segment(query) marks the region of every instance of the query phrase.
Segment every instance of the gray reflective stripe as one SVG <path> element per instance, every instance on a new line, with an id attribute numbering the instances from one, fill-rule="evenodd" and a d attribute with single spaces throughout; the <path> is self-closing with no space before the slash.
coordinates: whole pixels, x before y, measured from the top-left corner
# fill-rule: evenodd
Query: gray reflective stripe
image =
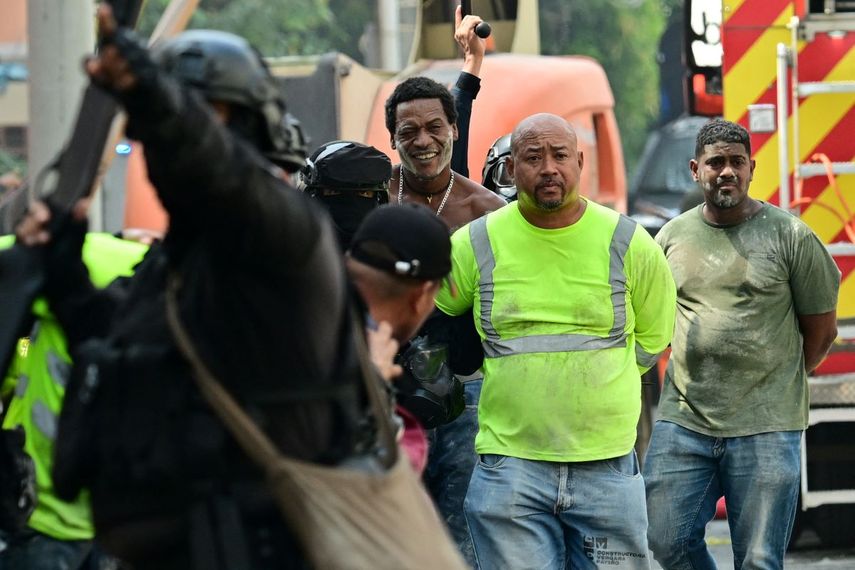
<path id="1" fill-rule="evenodd" d="M 658 360 L 659 354 L 653 354 L 646 351 L 638 344 L 636 344 L 635 349 L 636 363 L 643 367 L 649 368 L 655 365 Z"/>
<path id="2" fill-rule="evenodd" d="M 624 269 L 624 260 L 636 228 L 636 222 L 625 216 L 621 215 L 612 237 L 609 250 L 610 259 L 609 282 L 612 291 L 611 295 L 614 314 L 614 324 L 609 336 L 623 335 L 626 324 L 626 275 Z"/>
<path id="3" fill-rule="evenodd" d="M 67 385 L 71 370 L 71 364 L 52 351 L 49 351 L 47 355 L 47 361 L 48 371 L 52 379 L 63 388 Z"/>
<path id="4" fill-rule="evenodd" d="M 19 398 L 23 398 L 28 386 L 29 381 L 29 377 L 25 374 L 19 374 L 15 388 L 15 396 Z"/>
<path id="5" fill-rule="evenodd" d="M 565 335 L 537 335 L 521 337 L 509 340 L 491 341 L 485 341 L 483 345 L 486 358 L 492 358 L 524 353 L 584 351 L 626 347 L 626 337 L 622 334 L 615 337 L 598 337 L 589 335 L 573 334 Z"/>
<path id="6" fill-rule="evenodd" d="M 614 316 L 612 329 L 607 337 L 573 334 L 551 335 L 534 335 L 502 340 L 492 324 L 491 315 L 494 296 L 493 272 L 495 268 L 495 259 L 486 226 L 486 216 L 470 223 L 470 239 L 479 270 L 480 318 L 485 337 L 483 343 L 486 358 L 492 358 L 533 352 L 560 352 L 598 350 L 626 346 L 626 336 L 624 330 L 626 323 L 626 276 L 624 270 L 624 260 L 636 228 L 636 222 L 625 216 L 621 215 L 614 231 L 609 249 L 609 282 Z"/>
<path id="7" fill-rule="evenodd" d="M 470 223 L 470 239 L 479 271 L 480 317 L 481 324 L 487 342 L 499 341 L 500 338 L 491 321 L 491 315 L 494 293 L 493 273 L 495 266 L 495 259 L 486 226 L 487 216 L 483 216 Z"/>
<path id="8" fill-rule="evenodd" d="M 37 401 L 33 404 L 32 411 L 32 418 L 37 428 L 50 440 L 54 440 L 56 436 L 58 420 L 56 414 L 52 413 L 46 405 L 42 401 Z"/>

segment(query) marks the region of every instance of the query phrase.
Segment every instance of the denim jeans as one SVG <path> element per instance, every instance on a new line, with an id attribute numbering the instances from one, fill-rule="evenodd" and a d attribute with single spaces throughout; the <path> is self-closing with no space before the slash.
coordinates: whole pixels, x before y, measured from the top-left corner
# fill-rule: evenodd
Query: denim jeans
<path id="1" fill-rule="evenodd" d="M 0 554 L 0 570 L 118 570 L 122 567 L 118 561 L 102 553 L 99 548 L 89 541 L 67 541 L 59 540 L 33 530 L 29 529 L 10 539 L 4 536 L 4 541 L 8 540 L 7 546 Z"/>
<path id="2" fill-rule="evenodd" d="M 646 482 L 649 524 L 649 543 L 657 561 L 667 570 L 715 570 L 716 565 L 704 542 L 705 526 L 714 517 L 717 500 L 725 496 L 733 551 L 735 569 L 769 570 L 782 568 L 797 506 L 800 475 L 800 448 L 802 431 L 773 432 L 743 437 L 717 438 L 695 432 L 670 422 L 658 421 L 654 428 L 644 467 L 644 477 Z"/>
<path id="3" fill-rule="evenodd" d="M 439 427 L 429 433 L 430 442 L 428 464 L 424 476 L 425 483 L 465 560 L 471 565 L 475 564 L 472 542 L 463 512 L 463 505 L 472 472 L 478 459 L 474 446 L 474 441 L 478 431 L 477 409 L 483 379 L 467 381 L 464 385 L 465 408 L 460 416 L 450 423 Z"/>
<path id="4" fill-rule="evenodd" d="M 484 570 L 621 568 L 622 569 L 650 569 L 646 536 L 647 522 L 643 483 L 635 453 L 631 451 L 628 455 L 608 460 L 573 463 L 559 463 L 528 460 L 498 455 L 481 455 L 472 477 L 464 508 L 474 544 L 477 567 Z"/>

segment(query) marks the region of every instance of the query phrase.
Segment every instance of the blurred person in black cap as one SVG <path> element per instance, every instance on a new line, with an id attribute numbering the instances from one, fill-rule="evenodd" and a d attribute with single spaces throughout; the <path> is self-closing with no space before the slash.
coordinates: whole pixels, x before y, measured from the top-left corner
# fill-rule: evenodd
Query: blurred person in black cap
<path id="1" fill-rule="evenodd" d="M 411 339 L 434 309 L 434 299 L 442 280 L 447 278 L 451 268 L 450 251 L 450 237 L 444 224 L 428 209 L 422 206 L 410 204 L 400 207 L 384 207 L 376 209 L 366 217 L 354 236 L 346 256 L 346 264 L 352 282 L 366 304 L 368 312 L 375 322 L 388 321 L 392 326 L 392 336 L 402 345 Z"/>
<path id="2" fill-rule="evenodd" d="M 446 226 L 427 208 L 419 205 L 407 204 L 400 207 L 388 206 L 376 209 L 367 216 L 355 234 L 346 256 L 346 264 L 351 281 L 364 304 L 369 329 L 385 325 L 390 327 L 392 336 L 402 347 L 396 359 L 402 368 L 394 383 L 399 414 L 403 419 L 405 428 L 401 444 L 408 453 L 415 469 L 419 472 L 423 471 L 427 458 L 427 440 L 423 430 L 454 419 L 463 409 L 463 387 L 448 368 L 448 349 L 446 344 L 434 342 L 422 334 L 413 338 L 434 310 L 434 301 L 442 281 L 447 279 L 451 268 L 450 239 Z"/>
<path id="3" fill-rule="evenodd" d="M 301 170 L 301 183 L 307 193 L 322 202 L 331 215 L 340 245 L 343 251 L 347 250 L 356 231 L 366 216 L 377 207 L 389 202 L 389 180 L 391 176 L 391 161 L 385 154 L 373 147 L 356 142 L 339 140 L 325 143 L 313 152 Z"/>

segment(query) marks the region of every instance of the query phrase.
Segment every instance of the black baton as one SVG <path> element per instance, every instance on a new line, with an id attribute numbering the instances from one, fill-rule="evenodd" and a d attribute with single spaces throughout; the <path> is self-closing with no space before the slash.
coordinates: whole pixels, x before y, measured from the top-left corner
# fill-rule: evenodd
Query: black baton
<path id="1" fill-rule="evenodd" d="M 484 40 L 491 35 L 491 26 L 486 22 L 483 21 L 475 27 L 475 34 Z M 464 17 L 471 14 L 471 0 L 461 0 L 461 6 L 462 16 Z"/>

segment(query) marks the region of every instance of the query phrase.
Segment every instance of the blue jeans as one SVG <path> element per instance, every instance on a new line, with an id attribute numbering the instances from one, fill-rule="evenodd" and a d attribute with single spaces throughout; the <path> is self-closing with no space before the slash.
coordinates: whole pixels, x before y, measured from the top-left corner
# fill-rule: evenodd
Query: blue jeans
<path id="1" fill-rule="evenodd" d="M 463 512 L 463 505 L 472 472 L 478 459 L 474 446 L 474 441 L 478 431 L 477 409 L 481 391 L 482 379 L 468 381 L 464 385 L 465 408 L 460 416 L 450 423 L 432 430 L 429 435 L 430 442 L 428 463 L 424 476 L 425 483 L 465 560 L 471 565 L 475 564 L 472 542 Z"/>
<path id="2" fill-rule="evenodd" d="M 498 455 L 482 455 L 472 476 L 464 508 L 474 545 L 477 567 L 485 570 L 622 568 L 649 570 L 649 562 L 646 536 L 647 522 L 643 481 L 634 452 L 609 460 L 573 463 L 559 463 L 528 460 Z"/>
<path id="3" fill-rule="evenodd" d="M 797 506 L 800 477 L 800 448 L 802 431 L 773 432 L 743 437 L 717 438 L 694 432 L 671 422 L 658 421 L 654 428 L 644 467 L 647 494 L 650 546 L 657 561 L 668 570 L 700 570 L 715 569 L 716 565 L 705 544 L 704 537 L 706 524 L 714 517 L 717 501 L 723 495 L 726 500 L 735 569 L 769 570 L 782 568 Z"/>
<path id="4" fill-rule="evenodd" d="M 99 548 L 89 541 L 69 541 L 59 540 L 28 528 L 10 539 L 4 536 L 4 541 L 8 541 L 7 548 L 0 552 L 0 570 L 117 570 L 121 567 L 118 561 L 102 553 Z"/>

